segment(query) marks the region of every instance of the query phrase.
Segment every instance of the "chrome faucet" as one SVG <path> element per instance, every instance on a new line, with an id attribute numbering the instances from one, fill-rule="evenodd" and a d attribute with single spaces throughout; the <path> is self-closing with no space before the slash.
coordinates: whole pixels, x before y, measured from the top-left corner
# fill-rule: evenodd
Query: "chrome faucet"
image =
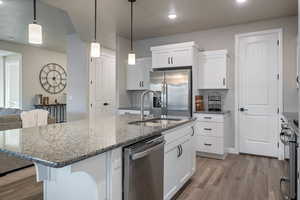
<path id="1" fill-rule="evenodd" d="M 145 117 L 144 119 L 144 103 L 145 95 L 151 93 L 153 93 L 158 99 L 160 102 L 159 97 L 160 99 L 160 95 L 156 92 L 152 90 L 148 90 L 144 91 L 141 95 L 141 111 L 140 109 L 141 114 L 140 112 L 141 117 L 141 121 L 144 121 Z"/>

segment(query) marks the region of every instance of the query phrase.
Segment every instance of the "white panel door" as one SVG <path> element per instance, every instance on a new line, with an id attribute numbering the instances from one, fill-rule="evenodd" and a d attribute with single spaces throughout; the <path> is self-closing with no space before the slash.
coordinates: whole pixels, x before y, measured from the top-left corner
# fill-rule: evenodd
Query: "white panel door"
<path id="1" fill-rule="evenodd" d="M 115 95 L 116 97 L 116 72 L 115 61 L 114 57 L 110 56 L 102 56 L 94 60 L 91 65 L 91 92 L 90 96 L 91 100 L 91 113 L 95 116 L 107 115 L 108 114 L 110 115 L 114 113 L 116 108 Z"/>
<path id="2" fill-rule="evenodd" d="M 279 33 L 263 33 L 265 34 L 260 34 L 241 37 L 239 41 L 238 61 L 239 71 L 239 108 L 242 109 L 239 113 L 239 125 L 240 147 L 240 152 L 258 155 L 276 157 L 277 155 L 277 145 L 278 115 L 277 111 L 279 103 L 278 100 L 279 82 L 277 76 L 279 72 L 279 49 L 278 45 Z"/>

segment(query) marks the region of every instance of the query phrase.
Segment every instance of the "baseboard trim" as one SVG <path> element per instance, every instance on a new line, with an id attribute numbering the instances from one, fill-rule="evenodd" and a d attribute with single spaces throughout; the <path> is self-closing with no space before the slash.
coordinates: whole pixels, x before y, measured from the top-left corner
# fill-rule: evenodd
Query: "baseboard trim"
<path id="1" fill-rule="evenodd" d="M 239 154 L 239 153 L 236 149 L 231 147 L 232 148 L 227 148 L 227 152 L 230 154 Z"/>

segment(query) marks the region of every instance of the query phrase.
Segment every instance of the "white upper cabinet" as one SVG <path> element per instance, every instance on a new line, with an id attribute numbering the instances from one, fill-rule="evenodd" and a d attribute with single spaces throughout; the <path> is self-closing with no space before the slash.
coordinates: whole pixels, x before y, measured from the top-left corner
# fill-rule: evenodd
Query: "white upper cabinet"
<path id="1" fill-rule="evenodd" d="M 228 51 L 226 50 L 219 50 L 217 51 L 208 51 L 200 52 L 199 55 L 198 76 L 197 77 L 198 86 L 198 89 L 228 89 L 228 72 L 229 60 Z"/>
<path id="2" fill-rule="evenodd" d="M 195 43 L 196 42 L 185 42 L 187 43 L 182 43 L 166 45 L 161 46 L 151 47 L 152 55 L 152 68 L 164 68 L 177 67 L 192 66 L 194 63 L 194 56 L 197 52 L 197 47 Z"/>
<path id="3" fill-rule="evenodd" d="M 128 65 L 127 68 L 127 90 L 142 90 L 149 89 L 149 85 L 150 79 L 149 81 L 151 65 L 151 58 L 138 58 L 140 59 L 136 59 L 136 65 Z"/>

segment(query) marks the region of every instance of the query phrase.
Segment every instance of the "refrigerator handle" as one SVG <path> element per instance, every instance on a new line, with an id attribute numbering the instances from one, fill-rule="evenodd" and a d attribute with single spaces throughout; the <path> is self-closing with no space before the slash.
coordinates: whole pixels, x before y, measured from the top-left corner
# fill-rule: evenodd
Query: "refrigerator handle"
<path id="1" fill-rule="evenodd" d="M 165 88 L 164 81 L 163 79 L 162 83 L 161 94 L 161 109 L 163 110 L 165 102 L 164 97 L 165 99 L 164 94 Z"/>
<path id="2" fill-rule="evenodd" d="M 168 113 L 167 114 L 168 109 L 168 85 L 166 81 L 165 83 L 165 90 L 166 102 L 165 102 L 166 116 Z"/>

